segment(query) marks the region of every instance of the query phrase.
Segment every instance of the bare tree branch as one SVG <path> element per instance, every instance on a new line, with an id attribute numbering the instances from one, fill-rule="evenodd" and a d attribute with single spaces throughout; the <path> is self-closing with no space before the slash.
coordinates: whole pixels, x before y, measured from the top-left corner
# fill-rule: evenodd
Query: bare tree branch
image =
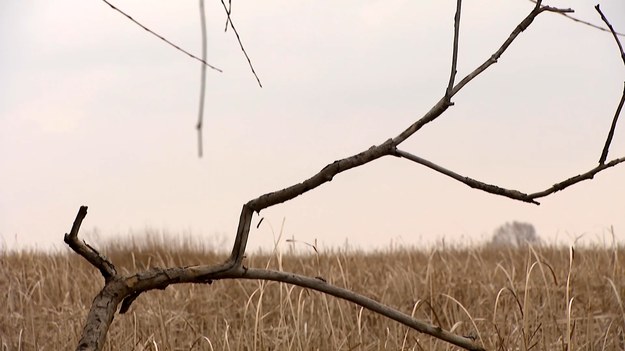
<path id="1" fill-rule="evenodd" d="M 201 78 L 200 95 L 199 104 L 198 121 L 196 127 L 198 134 L 198 156 L 202 158 L 203 150 L 202 131 L 203 123 L 204 106 L 205 98 L 206 72 L 206 66 L 201 64 Z M 202 59 L 206 61 L 207 51 L 206 17 L 205 15 L 204 0 L 199 0 L 199 7 L 201 26 L 202 50 Z"/>
<path id="2" fill-rule="evenodd" d="M 487 60 L 480 66 L 460 81 L 452 90 L 452 96 L 456 94 L 459 91 L 467 84 L 490 66 L 498 61 L 501 56 L 518 36 L 522 32 L 526 30 L 532 23 L 537 16 L 543 12 L 549 12 L 562 13 L 573 12 L 573 9 L 561 9 L 548 6 L 542 6 L 540 1 L 536 3 L 535 7 L 530 13 L 514 30 L 498 50 Z"/>
<path id="3" fill-rule="evenodd" d="M 539 203 L 535 201 L 528 195 L 517 190 L 506 189 L 479 181 L 459 174 L 438 165 L 432 162 L 402 150 L 397 149 L 395 152 L 396 155 L 401 157 L 423 165 L 440 173 L 448 176 L 456 180 L 469 186 L 469 187 L 478 189 L 492 194 L 504 196 L 512 199 L 539 205 Z"/>
<path id="4" fill-rule="evenodd" d="M 71 230 L 69 234 L 66 233 L 64 237 L 64 242 L 77 253 L 83 257 L 95 267 L 99 269 L 101 273 L 107 282 L 117 274 L 115 267 L 106 257 L 102 255 L 92 247 L 79 240 L 77 236 L 82 222 L 87 214 L 87 206 L 81 206 L 73 223 Z"/>
<path id="5" fill-rule="evenodd" d="M 219 72 L 223 72 L 222 70 L 206 62 L 207 57 L 206 46 L 206 25 L 204 5 L 203 0 L 200 0 L 201 32 L 202 34 L 202 57 L 201 59 L 192 54 L 153 31 L 136 20 L 135 19 L 106 0 L 101 0 L 113 9 L 120 13 L 139 26 L 176 49 L 201 62 L 202 64 L 200 97 L 198 117 L 198 122 L 196 126 L 198 138 L 198 154 L 201 158 L 203 154 L 202 127 L 203 127 L 203 115 L 205 95 L 206 66 Z M 260 87 L 262 88 L 262 84 L 242 43 L 239 34 L 231 20 L 231 0 L 228 6 L 221 0 L 221 2 L 226 12 L 227 17 L 226 24 L 226 31 L 229 23 L 233 30 L 242 51 L 247 60 L 248 64 Z"/>
<path id="6" fill-rule="evenodd" d="M 249 66 L 260 87 L 262 88 L 262 84 L 258 76 L 255 71 L 250 58 L 245 49 L 243 45 L 239 34 L 235 27 L 231 17 L 230 14 L 230 8 L 225 4 L 224 0 L 220 0 L 226 13 L 227 17 L 226 27 L 227 29 L 227 23 L 229 22 L 231 28 L 232 28 L 235 35 L 242 51 L 247 60 Z"/>
<path id="7" fill-rule="evenodd" d="M 252 217 L 254 212 L 258 213 L 262 210 L 272 206 L 292 199 L 321 185 L 332 180 L 334 176 L 349 169 L 357 167 L 384 156 L 393 154 L 395 148 L 392 138 L 380 145 L 373 146 L 367 150 L 355 155 L 334 162 L 326 166 L 318 173 L 306 180 L 302 182 L 281 190 L 265 194 L 244 204 L 242 209 L 234 245 L 228 263 L 233 266 L 241 264 L 244 254 L 249 234 Z"/>
<path id="8" fill-rule="evenodd" d="M 595 7 L 596 11 L 600 14 L 601 18 L 608 27 L 610 32 L 611 32 L 617 44 L 624 64 L 625 64 L 625 53 L 622 45 L 618 37 L 616 32 L 611 24 L 601 10 L 599 5 L 598 3 Z"/>
<path id="9" fill-rule="evenodd" d="M 614 116 L 612 122 L 602 153 L 599 160 L 599 164 L 603 164 L 607 158 L 609 150 L 610 145 L 614 134 L 618 119 L 620 115 L 623 105 L 625 101 L 625 85 L 621 98 Z M 622 45 L 613 27 L 608 20 L 601 10 L 598 4 L 595 7 L 596 11 L 600 14 L 601 18 L 608 27 L 614 38 L 616 42 L 622 59 L 625 66 L 625 53 Z"/>
<path id="10" fill-rule="evenodd" d="M 332 180 L 337 174 L 365 164 L 384 156 L 397 156 L 421 164 L 474 188 L 513 199 L 536 204 L 535 199 L 549 195 L 582 181 L 593 178 L 595 174 L 625 161 L 625 157 L 602 163 L 589 171 L 558 183 L 543 191 L 530 194 L 503 188 L 466 177 L 410 153 L 396 149 L 399 145 L 422 127 L 440 116 L 451 104 L 451 98 L 472 80 L 497 61 L 521 32 L 528 28 L 536 17 L 543 12 L 567 13 L 573 10 L 542 6 L 540 0 L 530 13 L 513 31 L 508 38 L 492 56 L 458 83 L 454 85 L 456 71 L 461 1 L 458 0 L 454 26 L 454 45 L 450 81 L 443 97 L 423 116 L 397 136 L 358 154 L 338 160 L 326 166 L 313 176 L 299 183 L 283 189 L 265 194 L 246 203 L 242 208 L 234 244 L 230 257 L 223 264 L 212 266 L 207 265 L 148 270 L 128 276 L 119 275 L 111 262 L 85 243 L 79 241 L 77 235 L 82 221 L 86 215 L 87 207 L 81 207 L 69 235 L 65 234 L 65 241 L 71 248 L 101 271 L 106 281 L 104 287 L 94 300 L 89 312 L 78 350 L 100 350 L 103 346 L 106 335 L 117 308 L 121 304 L 120 313 L 127 312 L 134 300 L 144 292 L 156 289 L 164 289 L 171 284 L 184 283 L 210 283 L 218 279 L 259 279 L 280 281 L 323 292 L 355 303 L 420 331 L 469 350 L 483 350 L 483 346 L 475 344 L 471 339 L 455 335 L 441 328 L 413 318 L 356 293 L 327 284 L 323 279 L 305 277 L 292 273 L 246 268 L 242 264 L 251 225 L 253 214 L 271 206 L 290 200 Z M 260 84 L 230 17 L 230 8 L 221 0 L 235 34 L 253 72 Z"/>
<path id="11" fill-rule="evenodd" d="M 222 70 L 210 64 L 203 59 L 201 59 L 192 54 L 173 43 L 162 36 L 156 33 L 136 20 L 132 17 L 113 5 L 107 0 L 101 0 L 108 5 L 114 10 L 120 13 L 139 26 L 176 49 L 186 54 L 190 57 L 201 62 L 212 69 L 219 72 L 223 72 Z"/>
<path id="12" fill-rule="evenodd" d="M 613 160 L 607 163 L 600 164 L 594 168 L 582 174 L 574 176 L 564 181 L 555 184 L 550 188 L 540 192 L 529 194 L 529 196 L 533 199 L 544 197 L 556 192 L 563 190 L 568 187 L 584 180 L 588 180 L 593 179 L 594 175 L 608 168 L 610 168 L 625 161 L 625 157 L 621 157 Z"/>
<path id="13" fill-rule="evenodd" d="M 586 25 L 599 30 L 606 32 L 610 32 L 610 30 L 583 20 L 581 20 L 573 16 L 572 16 L 568 13 L 561 13 L 563 12 L 559 13 L 559 14 L 575 22 Z M 621 36 L 625 36 L 625 34 L 617 32 L 614 32 L 618 35 Z M 531 2 L 536 4 L 536 0 L 528 0 Z"/>
<path id="14" fill-rule="evenodd" d="M 451 106 L 453 104 L 451 101 L 451 94 L 457 72 L 458 44 L 459 46 L 459 30 L 460 24 L 461 10 L 462 0 L 457 0 L 456 13 L 454 17 L 454 33 L 453 48 L 451 70 L 449 82 L 446 90 L 445 97 L 446 102 Z"/>
<path id="15" fill-rule="evenodd" d="M 240 265 L 243 257 L 248 238 L 253 212 L 259 212 L 266 208 L 292 199 L 323 184 L 332 180 L 334 176 L 342 172 L 367 163 L 386 155 L 397 155 L 397 146 L 426 124 L 432 121 L 442 114 L 449 106 L 444 95 L 426 114 L 396 137 L 360 153 L 334 162 L 326 166 L 318 173 L 303 182 L 284 189 L 266 194 L 250 201 L 243 206 L 232 252 L 227 262 L 233 266 Z M 562 12 L 573 11 L 569 9 L 560 9 L 544 6 L 539 2 L 525 19 L 517 26 L 509 37 L 490 59 L 476 69 L 455 86 L 452 92 L 452 97 L 471 80 L 480 74 L 496 61 L 517 37 L 522 32 L 533 22 L 534 18 L 543 12 Z M 515 199 L 528 202 L 533 202 L 522 194 L 511 191 L 501 191 L 487 184 L 481 185 L 476 181 L 470 183 L 477 187 L 482 186 L 490 192 L 500 195 L 507 193 Z"/>
<path id="16" fill-rule="evenodd" d="M 625 157 L 612 160 L 608 164 L 603 163 L 596 167 L 582 174 L 574 176 L 564 181 L 555 184 L 551 187 L 542 191 L 529 194 L 521 192 L 517 190 L 502 188 L 498 186 L 485 183 L 459 174 L 413 154 L 397 149 L 394 155 L 416 162 L 467 185 L 472 188 L 478 189 L 492 194 L 506 197 L 516 200 L 530 203 L 540 205 L 535 199 L 543 197 L 564 189 L 579 182 L 592 179 L 594 175 L 608 168 L 615 166 L 620 163 L 625 162 Z"/>
<path id="17" fill-rule="evenodd" d="M 228 28 L 228 24 L 230 23 L 230 19 L 232 12 L 232 0 L 228 0 L 228 6 L 226 12 L 227 12 L 227 16 L 225 24 L 224 32 L 226 32 Z"/>
<path id="18" fill-rule="evenodd" d="M 483 72 L 489 67 L 496 62 L 518 36 L 522 32 L 529 27 L 535 18 L 543 12 L 571 12 L 574 10 L 568 9 L 561 9 L 545 6 L 541 7 L 539 1 L 535 8 L 517 26 L 509 36 L 508 38 L 494 54 L 481 65 L 472 72 L 463 78 L 459 83 L 455 85 L 451 92 L 444 97 L 422 117 L 396 137 L 393 140 L 396 146 L 400 144 L 424 126 L 439 117 L 449 106 L 446 99 L 450 99 L 468 83 Z"/>
<path id="19" fill-rule="evenodd" d="M 266 269 L 244 268 L 240 266 L 223 272 L 206 273 L 206 266 L 197 266 L 193 267 L 166 269 L 155 269 L 146 273 L 126 278 L 129 289 L 142 292 L 152 290 L 154 286 L 165 286 L 175 283 L 203 283 L 207 280 L 236 279 L 248 279 L 278 281 L 318 291 L 349 301 L 401 323 L 420 332 L 434 336 L 440 339 L 469 350 L 484 350 L 483 347 L 477 345 L 470 339 L 453 334 L 438 327 L 412 317 L 364 296 L 346 289 L 338 287 L 328 283 L 323 279 L 304 276 L 289 272 L 284 272 Z"/>
<path id="20" fill-rule="evenodd" d="M 234 276 L 231 278 L 257 279 L 283 282 L 318 291 L 352 302 L 367 309 L 380 314 L 405 325 L 415 330 L 432 336 L 468 350 L 484 350 L 483 346 L 476 344 L 472 339 L 454 334 L 447 331 L 442 328 L 414 318 L 393 308 L 390 308 L 374 300 L 346 289 L 334 286 L 321 279 L 308 277 L 292 273 L 276 271 L 264 269 L 257 269 L 249 268 L 243 272 L 242 276 Z"/>
<path id="21" fill-rule="evenodd" d="M 575 22 L 577 22 L 591 27 L 602 31 L 609 32 L 609 30 L 600 26 L 591 23 L 583 20 L 578 19 L 566 13 L 560 13 L 560 14 L 569 19 Z M 617 36 L 625 36 L 625 33 L 615 32 Z"/>
<path id="22" fill-rule="evenodd" d="M 357 293 L 329 284 L 323 279 L 308 277 L 293 273 L 262 269 L 245 268 L 241 265 L 225 269 L 223 265 L 219 266 L 195 266 L 160 269 L 155 268 L 125 277 L 117 274 L 113 269 L 112 275 L 102 290 L 95 298 L 88 316 L 77 350 L 98 350 L 102 348 L 110 325 L 118 306 L 121 304 L 120 313 L 125 313 L 136 298 L 142 293 L 156 289 L 164 289 L 171 284 L 184 283 L 210 283 L 214 280 L 225 279 L 257 279 L 283 282 L 319 291 L 349 301 L 394 320 L 423 333 L 428 334 L 468 350 L 485 350 L 482 346 L 477 345 L 471 339 L 456 335 L 424 321 L 419 320 L 397 310 L 389 307 Z M 86 214 L 86 207 L 82 206 L 70 234 L 76 241 L 80 223 Z M 91 254 L 80 251 L 75 251 L 86 258 Z M 97 264 L 90 260 L 94 266 Z"/>
<path id="23" fill-rule="evenodd" d="M 614 116 L 612 122 L 602 153 L 599 160 L 599 164 L 603 164 L 607 158 L 609 150 L 610 145 L 612 141 L 617 123 L 619 117 L 625 102 L 625 83 L 622 95 Z"/>

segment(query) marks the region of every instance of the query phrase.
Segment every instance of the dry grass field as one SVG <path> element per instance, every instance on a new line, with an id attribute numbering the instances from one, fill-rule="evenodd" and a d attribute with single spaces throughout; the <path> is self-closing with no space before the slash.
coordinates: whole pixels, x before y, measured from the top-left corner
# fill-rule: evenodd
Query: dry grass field
<path id="1" fill-rule="evenodd" d="M 625 350 L 625 246 L 576 248 L 572 262 L 570 248 L 538 247 L 517 249 L 486 247 L 463 249 L 441 248 L 426 250 L 396 248 L 370 253 L 346 250 L 305 254 L 296 254 L 286 244 L 282 253 L 248 254 L 246 266 L 275 268 L 320 277 L 335 285 L 346 287 L 459 334 L 477 338 L 490 350 Z M 354 305 L 320 293 L 280 283 L 245 280 L 224 280 L 208 285 L 177 285 L 140 295 L 127 314 L 117 315 L 110 329 L 105 350 L 452 350 L 456 348 Z M 0 252 L 0 350 L 65 350 L 75 348 L 89 304 L 103 283 L 100 274 L 80 257 L 70 252 L 49 254 L 31 251 Z M 147 267 L 215 263 L 224 259 L 226 255 L 191 247 L 192 243 L 150 242 L 146 244 L 110 245 L 102 250 L 123 272 L 133 272 Z"/>

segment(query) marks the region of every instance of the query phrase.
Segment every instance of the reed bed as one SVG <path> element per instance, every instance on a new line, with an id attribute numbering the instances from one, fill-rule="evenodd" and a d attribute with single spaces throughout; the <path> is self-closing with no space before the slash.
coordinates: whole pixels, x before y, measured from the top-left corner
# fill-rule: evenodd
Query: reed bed
<path id="1" fill-rule="evenodd" d="M 293 244 L 283 243 L 273 252 L 248 254 L 244 265 L 283 270 L 325 279 L 330 283 L 351 289 L 426 321 L 479 341 L 489 350 L 625 350 L 625 246 L 581 247 L 529 246 L 520 248 L 485 246 L 466 248 L 438 247 L 426 250 L 396 247 L 370 252 L 346 249 L 321 250 L 293 250 Z M 140 295 L 127 314 L 115 316 L 104 350 L 452 350 L 456 348 L 357 306 L 317 292 L 281 283 L 249 280 L 223 280 L 204 285 L 181 284 Z M 74 253 L 67 251 L 51 253 L 24 250 L 0 252 L 0 350 L 58 350 L 75 348 L 91 301 L 104 283 L 100 273 Z M 148 268 L 217 263 L 225 259 L 226 254 L 200 245 L 192 240 L 141 240 L 107 245 L 102 250 L 122 272 L 131 273 Z"/>

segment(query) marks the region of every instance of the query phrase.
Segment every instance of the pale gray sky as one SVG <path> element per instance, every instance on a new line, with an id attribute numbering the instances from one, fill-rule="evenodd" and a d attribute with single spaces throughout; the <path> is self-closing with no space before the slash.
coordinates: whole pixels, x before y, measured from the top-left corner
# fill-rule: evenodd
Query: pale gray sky
<path id="1" fill-rule="evenodd" d="M 258 88 L 232 32 L 223 33 L 224 17 L 220 2 L 208 1 L 208 61 L 223 69 L 225 73 L 208 72 L 205 125 L 205 158 L 197 159 L 195 130 L 200 64 L 144 31 L 100 1 L 6 1 L 0 4 L 0 237 L 8 247 L 62 245 L 62 234 L 68 231 L 80 204 L 91 207 L 82 228 L 87 233 L 97 228 L 102 237 L 126 237 L 150 229 L 198 235 L 209 241 L 217 234 L 231 242 L 242 204 L 252 198 L 303 180 L 334 160 L 348 156 L 392 137 L 426 112 L 441 97 L 448 80 L 455 1 L 362 0 L 358 1 L 233 1 L 233 18 L 265 88 Z M 545 13 L 519 38 L 497 64 L 455 96 L 455 106 L 403 145 L 407 150 L 467 176 L 529 193 L 595 167 L 623 86 L 625 71 L 611 35 L 573 22 L 555 14 Z M 285 236 L 329 246 L 348 243 L 361 247 L 383 247 L 392 242 L 422 245 L 444 239 L 452 242 L 485 240 L 499 224 L 513 220 L 532 222 L 544 239 L 570 241 L 581 233 L 592 239 L 603 238 L 612 224 L 619 240 L 625 240 L 625 166 L 611 169 L 586 182 L 542 200 L 539 207 L 476 191 L 421 166 L 403 160 L 386 158 L 343 174 L 314 191 L 261 213 L 266 222 L 251 234 L 250 248 L 269 247 L 273 239 L 269 223 L 277 230 L 285 217 Z M 460 39 L 459 80 L 490 56 L 533 6 L 529 1 L 479 1 L 465 1 Z M 133 0 L 114 3 L 144 24 L 195 54 L 201 53 L 197 1 L 151 2 Z M 619 31 L 625 31 L 625 3 L 621 0 L 602 1 L 602 8 Z M 600 24 L 590 1 L 552 1 L 550 5 L 575 8 L 577 17 Z M 609 158 L 625 157 L 625 128 L 620 122 Z"/>

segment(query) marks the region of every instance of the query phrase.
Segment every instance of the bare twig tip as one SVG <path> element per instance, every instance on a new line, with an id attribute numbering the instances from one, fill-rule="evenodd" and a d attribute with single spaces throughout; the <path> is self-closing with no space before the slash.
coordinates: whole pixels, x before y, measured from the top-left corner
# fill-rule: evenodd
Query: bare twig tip
<path id="1" fill-rule="evenodd" d="M 262 88 L 262 84 L 259 77 L 255 71 L 250 58 L 245 49 L 242 43 L 240 36 L 233 23 L 230 15 L 231 11 L 225 3 L 224 0 L 220 0 L 222 4 L 227 16 L 227 21 L 232 29 L 236 37 L 240 47 L 247 61 L 251 71 L 256 79 L 259 86 Z"/>
<path id="2" fill-rule="evenodd" d="M 153 31 L 136 20 L 131 16 L 126 13 L 113 5 L 107 0 L 101 0 L 108 5 L 113 9 L 121 14 L 130 20 L 134 23 L 153 35 L 160 39 L 169 45 L 182 52 L 186 54 L 190 57 L 196 60 L 201 62 L 212 69 L 219 72 L 223 72 L 222 70 L 214 66 L 199 58 L 185 50 Z"/>

